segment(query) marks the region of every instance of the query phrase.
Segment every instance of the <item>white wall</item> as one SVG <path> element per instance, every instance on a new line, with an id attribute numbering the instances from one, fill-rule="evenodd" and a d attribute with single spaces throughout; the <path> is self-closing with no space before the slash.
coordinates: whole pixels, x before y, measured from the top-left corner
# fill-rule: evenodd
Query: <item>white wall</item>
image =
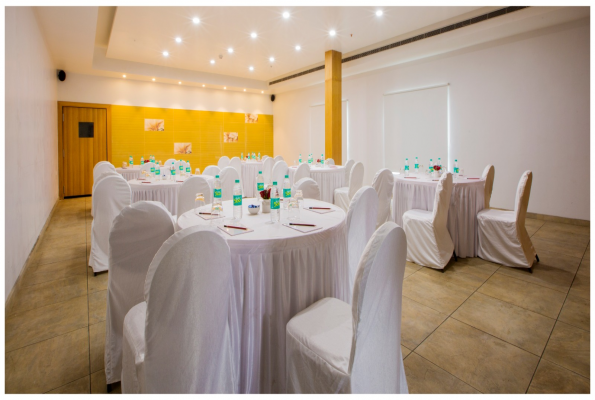
<path id="1" fill-rule="evenodd" d="M 496 174 L 491 206 L 512 209 L 516 186 L 523 171 L 531 169 L 534 174 L 529 212 L 590 220 L 590 117 L 589 98 L 590 20 L 586 19 L 462 50 L 348 78 L 343 83 L 342 97 L 349 101 L 349 144 L 352 158 L 363 162 L 366 170 L 365 182 L 370 184 L 375 172 L 383 167 L 383 95 L 387 93 L 449 83 L 450 150 L 452 159 L 456 159 L 467 174 L 480 174 L 487 163 L 495 164 Z M 324 84 L 278 95 L 274 105 L 275 154 L 281 154 L 287 159 L 295 159 L 298 153 L 308 154 L 308 110 L 311 105 L 324 101 Z"/>
<path id="2" fill-rule="evenodd" d="M 5 243 L 6 247 L 5 300 L 9 295 L 58 197 L 57 115 L 56 71 L 31 7 L 5 7 L 6 50 L 5 111 L 6 120 L 5 131 L 6 136 L 5 161 L 6 182 L 5 187 Z M 25 177 L 18 171 L 28 171 Z"/>
<path id="3" fill-rule="evenodd" d="M 199 87 L 140 81 L 137 80 L 67 73 L 67 79 L 63 82 L 58 82 L 58 100 L 63 101 L 81 102 L 105 104 L 199 110 L 265 114 L 273 114 L 273 108 L 269 95 L 210 89 Z"/>

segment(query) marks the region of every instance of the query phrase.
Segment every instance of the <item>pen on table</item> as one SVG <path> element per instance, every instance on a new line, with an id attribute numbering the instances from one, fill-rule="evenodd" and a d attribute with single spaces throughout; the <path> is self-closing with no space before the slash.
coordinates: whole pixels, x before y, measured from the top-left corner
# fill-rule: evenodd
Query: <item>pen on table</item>
<path id="1" fill-rule="evenodd" d="M 234 226 L 228 225 L 224 225 L 224 227 L 228 228 L 239 229 L 243 230 L 247 230 L 248 228 Z"/>
<path id="2" fill-rule="evenodd" d="M 325 210 L 329 210 L 332 208 L 316 207 L 308 207 L 308 209 L 316 209 Z"/>
<path id="3" fill-rule="evenodd" d="M 477 177 L 473 178 L 470 177 L 466 179 L 474 179 L 478 180 L 481 179 Z"/>
<path id="4" fill-rule="evenodd" d="M 289 225 L 294 226 L 303 226 L 314 227 L 317 225 L 309 224 L 293 223 L 289 223 Z"/>
<path id="5" fill-rule="evenodd" d="M 207 212 L 199 212 L 199 214 L 206 215 L 210 215 L 213 213 Z"/>

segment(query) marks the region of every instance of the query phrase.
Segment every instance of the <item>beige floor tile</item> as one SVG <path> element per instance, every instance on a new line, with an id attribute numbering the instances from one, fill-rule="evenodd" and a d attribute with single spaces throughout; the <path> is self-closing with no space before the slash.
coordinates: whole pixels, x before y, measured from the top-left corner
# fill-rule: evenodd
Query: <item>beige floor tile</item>
<path id="1" fill-rule="evenodd" d="M 456 262 L 450 264 L 449 269 L 455 270 L 454 271 L 472 275 L 485 281 L 498 270 L 500 266 L 494 263 L 477 258 L 458 258 L 460 259 Z"/>
<path id="2" fill-rule="evenodd" d="M 83 242 L 78 244 L 66 247 L 57 247 L 41 248 L 40 251 L 39 264 L 46 264 L 66 260 L 74 259 L 78 258 L 85 257 L 86 246 Z"/>
<path id="3" fill-rule="evenodd" d="M 84 257 L 75 259 L 56 262 L 57 263 L 42 264 L 26 270 L 21 279 L 21 285 L 24 287 L 66 278 L 72 276 L 85 274 L 86 259 Z"/>
<path id="4" fill-rule="evenodd" d="M 501 267 L 498 272 L 524 281 L 533 283 L 564 292 L 568 292 L 580 263 L 580 258 L 573 257 L 547 252 L 539 252 L 540 262 L 533 265 L 532 273 L 525 269 L 505 267 Z"/>
<path id="5" fill-rule="evenodd" d="M 528 387 L 539 360 L 538 357 L 459 321 L 449 318 L 425 341 L 414 351 L 418 354 L 480 391 L 486 393 L 524 393 Z"/>
<path id="6" fill-rule="evenodd" d="M 75 275 L 66 278 L 21 288 L 13 295 L 14 299 L 12 300 L 10 309 L 7 310 L 7 315 L 11 315 L 29 310 L 54 304 L 85 295 L 87 292 L 87 278 L 83 275 Z"/>
<path id="7" fill-rule="evenodd" d="M 582 258 L 586 249 L 586 245 L 578 243 L 561 243 L 555 240 L 551 240 L 541 239 L 536 237 L 539 232 L 530 239 L 538 255 L 542 252 L 547 251 L 553 252 L 578 258 Z"/>
<path id="8" fill-rule="evenodd" d="M 543 355 L 543 359 L 553 362 L 587 378 L 590 378 L 590 333 L 586 331 L 567 324 L 563 322 L 558 321 L 552 333 L 549 341 Z"/>
<path id="9" fill-rule="evenodd" d="M 571 294 L 567 297 L 559 317 L 558 320 L 590 332 L 590 298 L 584 298 Z"/>
<path id="10" fill-rule="evenodd" d="M 428 268 L 423 268 L 417 273 L 427 275 L 433 277 L 436 281 L 443 282 L 462 287 L 471 291 L 473 291 L 480 287 L 489 277 L 489 274 L 481 277 L 471 273 L 466 273 L 467 271 L 478 268 L 480 267 L 464 264 L 453 263 L 446 267 L 444 271 Z"/>
<path id="11" fill-rule="evenodd" d="M 584 275 L 589 276 L 590 276 L 590 260 L 583 258 L 579 267 L 579 268 L 578 272 Z"/>
<path id="12" fill-rule="evenodd" d="M 106 323 L 107 322 L 103 321 L 96 324 L 89 326 L 90 344 L 90 368 L 91 374 L 101 369 L 105 369 L 104 358 L 105 347 L 106 327 Z"/>
<path id="13" fill-rule="evenodd" d="M 414 349 L 428 337 L 448 316 L 428 307 L 414 301 L 406 297 L 403 297 L 402 308 L 401 343 L 410 349 Z"/>
<path id="14" fill-rule="evenodd" d="M 590 380 L 546 360 L 542 359 L 538 367 L 528 391 L 529 394 L 586 394 L 590 393 Z"/>
<path id="15" fill-rule="evenodd" d="M 479 292 L 504 301 L 555 319 L 559 313 L 565 300 L 566 294 L 561 292 L 506 276 L 497 271 L 478 291 Z"/>
<path id="16" fill-rule="evenodd" d="M 47 394 L 90 394 L 90 376 L 85 376 L 85 377 L 69 383 L 65 385 L 51 391 Z"/>
<path id="17" fill-rule="evenodd" d="M 579 245 L 586 249 L 589 242 L 589 236 L 581 234 L 571 232 L 567 232 L 556 228 L 552 228 L 550 224 L 545 224 L 532 238 L 542 239 L 555 242 L 560 244 L 569 245 L 567 244 L 573 245 L 574 244 Z"/>
<path id="18" fill-rule="evenodd" d="M 438 311 L 449 315 L 457 308 L 469 297 L 473 290 L 436 279 L 432 276 L 418 273 L 415 273 L 404 280 L 403 287 L 403 295 L 419 303 Z"/>
<path id="19" fill-rule="evenodd" d="M 497 299 L 475 292 L 466 302 L 453 313 L 452 318 L 456 319 L 539 356 L 542 354 L 555 323 L 555 320 Z"/>
<path id="20" fill-rule="evenodd" d="M 590 274 L 589 270 L 584 266 L 578 270 L 571 287 L 569 293 L 571 295 L 580 297 L 586 299 L 590 299 Z"/>
<path id="21" fill-rule="evenodd" d="M 87 326 L 88 322 L 88 308 L 86 296 L 80 296 L 66 301 L 16 314 L 6 318 L 6 325 L 5 329 L 6 335 L 5 341 L 6 351 L 10 351 L 79 329 Z"/>
<path id="22" fill-rule="evenodd" d="M 425 359 L 414 352 L 410 354 L 404 362 L 405 371 L 410 394 L 467 394 L 471 393 L 478 394 L 480 392 L 454 376 Z"/>
<path id="23" fill-rule="evenodd" d="M 528 233 L 530 237 L 534 235 L 543 225 L 545 221 L 534 219 L 526 218 L 525 222 L 525 226 Z"/>
<path id="24" fill-rule="evenodd" d="M 95 276 L 94 275 L 92 268 L 87 267 L 88 291 L 90 293 L 91 293 L 107 289 L 109 272 L 104 272 L 100 273 Z"/>
<path id="25" fill-rule="evenodd" d="M 543 230 L 547 232 L 564 233 L 575 234 L 579 235 L 590 236 L 590 229 L 591 228 L 577 225 L 568 224 L 553 222 L 546 222 L 540 230 Z"/>
<path id="26" fill-rule="evenodd" d="M 6 393 L 42 393 L 65 385 L 89 374 L 89 350 L 88 331 L 86 327 L 75 331 L 7 353 L 5 357 L 6 362 L 5 369 Z"/>
<path id="27" fill-rule="evenodd" d="M 402 356 L 404 360 L 411 352 L 411 350 L 402 345 L 401 344 Z"/>
<path id="28" fill-rule="evenodd" d="M 404 275 L 405 278 L 412 274 L 416 272 L 420 269 L 422 268 L 422 266 L 415 264 L 411 262 L 406 262 L 405 274 Z"/>
<path id="29" fill-rule="evenodd" d="M 61 214 L 59 213 L 53 215 L 51 222 L 52 227 L 58 228 L 71 226 L 80 224 L 85 225 L 86 221 L 84 210 L 81 210 L 74 213 Z"/>
<path id="30" fill-rule="evenodd" d="M 88 295 L 89 299 L 89 324 L 92 325 L 102 321 L 105 321 L 106 317 L 106 308 L 107 302 L 106 298 L 107 294 L 107 290 L 95 292 Z"/>
<path id="31" fill-rule="evenodd" d="M 85 234 L 85 225 L 80 224 L 64 227 L 54 227 L 50 225 L 44 235 L 44 240 L 61 240 L 67 242 L 72 238 L 81 236 Z"/>
<path id="32" fill-rule="evenodd" d="M 86 243 L 86 238 L 84 232 L 85 231 L 79 232 L 75 230 L 64 235 L 44 235 L 40 247 L 46 247 L 51 248 L 52 246 L 66 244 L 71 246 L 77 244 Z"/>

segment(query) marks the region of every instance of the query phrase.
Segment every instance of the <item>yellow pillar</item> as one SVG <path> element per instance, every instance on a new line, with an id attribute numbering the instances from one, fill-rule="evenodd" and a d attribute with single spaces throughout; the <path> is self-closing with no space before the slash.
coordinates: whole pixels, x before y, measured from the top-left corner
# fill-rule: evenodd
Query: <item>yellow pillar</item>
<path id="1" fill-rule="evenodd" d="M 342 97 L 342 72 L 341 59 L 342 53 L 334 50 L 330 50 L 325 53 L 325 154 L 325 158 L 333 158 L 336 165 L 342 165 L 342 107 L 341 103 Z"/>

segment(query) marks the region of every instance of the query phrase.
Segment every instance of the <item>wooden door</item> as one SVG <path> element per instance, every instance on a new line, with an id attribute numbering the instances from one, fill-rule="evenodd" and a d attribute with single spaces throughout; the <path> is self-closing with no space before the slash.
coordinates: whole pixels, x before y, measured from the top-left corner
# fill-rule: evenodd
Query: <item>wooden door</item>
<path id="1" fill-rule="evenodd" d="M 107 110 L 103 108 L 69 107 L 63 107 L 63 139 L 64 177 L 63 184 L 64 197 L 91 195 L 93 183 L 93 168 L 98 161 L 107 161 Z"/>

